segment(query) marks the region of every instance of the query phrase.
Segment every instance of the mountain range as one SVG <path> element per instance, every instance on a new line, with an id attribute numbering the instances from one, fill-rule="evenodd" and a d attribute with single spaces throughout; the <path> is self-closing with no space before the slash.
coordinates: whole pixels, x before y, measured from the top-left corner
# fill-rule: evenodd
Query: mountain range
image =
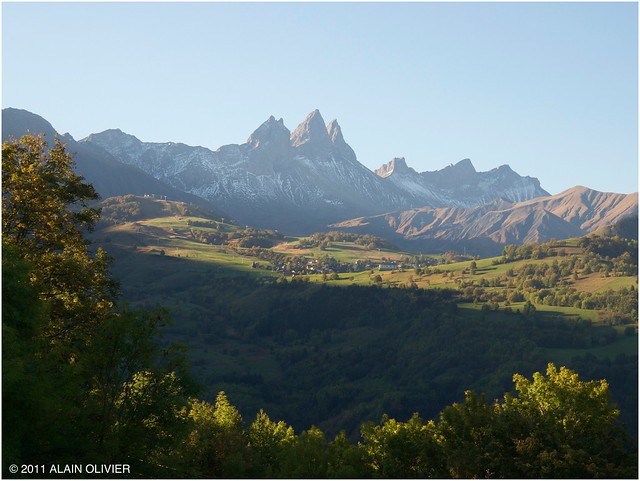
<path id="1" fill-rule="evenodd" d="M 549 194 L 541 188 L 537 179 L 521 177 L 506 166 L 483 173 L 477 173 L 468 159 L 436 172 L 417 173 L 401 159 L 395 159 L 377 172 L 372 172 L 358 161 L 355 152 L 346 142 L 337 120 L 325 123 L 319 111 L 315 109 L 292 131 L 272 116 L 254 131 L 243 144 L 224 145 L 215 151 L 173 143 L 146 143 L 118 130 L 110 130 L 89 136 L 81 142 L 98 146 L 128 165 L 133 165 L 174 187 L 210 200 L 225 211 L 244 222 L 261 227 L 276 227 L 297 233 L 309 232 L 331 223 L 353 217 L 424 206 L 441 207 L 466 207 L 479 205 L 498 198 L 518 201 Z"/>
<path id="2" fill-rule="evenodd" d="M 603 193 L 581 186 L 576 186 L 556 195 L 540 197 L 516 203 L 499 200 L 475 207 L 463 208 L 432 208 L 426 207 L 352 219 L 336 224 L 332 227 L 357 233 L 368 233 L 387 238 L 411 250 L 421 249 L 437 251 L 466 248 L 475 253 L 486 255 L 495 255 L 507 244 L 521 244 L 531 242 L 545 242 L 554 238 L 559 239 L 582 236 L 615 223 L 638 212 L 638 193 L 630 194 Z"/>
<path id="3" fill-rule="evenodd" d="M 201 198 L 174 188 L 139 169 L 122 163 L 107 152 L 88 143 L 76 142 L 70 134 L 59 134 L 50 123 L 43 118 L 25 110 L 10 108 L 4 108 L 2 112 L 2 138 L 3 142 L 13 138 L 18 139 L 26 133 L 39 134 L 44 134 L 44 138 L 51 146 L 57 136 L 67 147 L 67 151 L 71 153 L 75 162 L 75 172 L 91 182 L 102 198 L 131 194 L 142 195 L 150 193 L 180 201 L 196 204 L 211 210 L 215 210 L 211 203 Z"/>
<path id="4" fill-rule="evenodd" d="M 58 135 L 75 156 L 77 171 L 93 184 L 103 197 L 128 194 L 155 194 L 217 210 L 244 224 L 267 228 L 276 228 L 292 234 L 308 234 L 329 227 L 371 233 L 402 242 L 414 250 L 443 249 L 462 246 L 488 254 L 506 243 L 518 243 L 582 235 L 637 212 L 637 194 L 628 195 L 599 192 L 577 186 L 553 197 L 542 188 L 537 178 L 519 176 L 506 164 L 486 172 L 477 172 L 469 158 L 436 171 L 418 172 L 408 166 L 404 158 L 396 158 L 372 172 L 359 162 L 353 150 L 347 143 L 336 119 L 326 124 L 319 111 L 315 109 L 291 132 L 282 120 L 271 116 L 250 135 L 245 143 L 224 145 L 215 150 L 173 142 L 149 143 L 116 129 L 93 134 L 77 142 L 68 134 Z M 49 141 L 57 134 L 51 125 L 41 117 L 23 110 L 3 109 L 3 138 L 18 137 L 27 131 L 44 133 Z"/>

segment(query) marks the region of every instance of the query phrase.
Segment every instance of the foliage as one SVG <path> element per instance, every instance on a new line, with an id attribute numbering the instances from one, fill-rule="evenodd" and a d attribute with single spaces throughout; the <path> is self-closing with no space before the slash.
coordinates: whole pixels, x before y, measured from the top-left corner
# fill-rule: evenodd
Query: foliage
<path id="1" fill-rule="evenodd" d="M 362 426 L 362 433 L 363 443 L 360 447 L 365 450 L 368 466 L 375 477 L 390 478 L 440 478 L 445 472 L 443 458 L 435 425 L 432 420 L 425 424 L 416 412 L 407 422 L 399 422 L 385 415 L 379 425 L 367 423 Z"/>
<path id="2" fill-rule="evenodd" d="M 2 149 L 2 170 L 3 188 L 2 211 L 3 241 L 32 264 L 31 280 L 39 286 L 41 299 L 46 300 L 50 310 L 49 321 L 43 326 L 46 336 L 56 343 L 68 344 L 82 340 L 113 306 L 117 286 L 108 277 L 109 258 L 100 248 L 94 256 L 89 253 L 83 231 L 92 228 L 99 215 L 97 210 L 87 207 L 87 202 L 98 197 L 91 185 L 82 183 L 82 178 L 72 172 L 73 161 L 59 141 L 48 151 L 46 142 L 40 137 L 26 135 L 18 142 L 4 142 Z"/>
<path id="3" fill-rule="evenodd" d="M 20 141 L 4 142 L 2 149 L 3 181 L 3 440 L 14 463 L 129 462 L 143 475 L 166 473 L 162 463 L 170 457 L 186 419 L 184 409 L 186 384 L 175 373 L 185 371 L 179 351 L 172 348 L 160 349 L 158 338 L 160 328 L 168 320 L 162 312 L 132 311 L 117 305 L 118 291 L 108 272 L 109 260 L 103 250 L 92 253 L 84 234 L 97 221 L 98 211 L 87 207 L 86 202 L 96 198 L 95 190 L 72 171 L 73 162 L 57 139 L 50 151 L 42 138 L 26 135 Z"/>
<path id="4" fill-rule="evenodd" d="M 502 416 L 506 417 L 515 448 L 512 453 L 518 473 L 515 477 L 566 477 L 603 478 L 635 477 L 633 455 L 624 447 L 625 435 L 615 421 L 620 412 L 611 404 L 607 384 L 605 380 L 584 382 L 579 380 L 578 374 L 562 366 L 559 370 L 552 364 L 548 364 L 546 376 L 536 372 L 531 381 L 520 375 L 515 375 L 514 380 L 518 396 L 506 395 L 504 403 L 500 407 Z"/>
<path id="5" fill-rule="evenodd" d="M 398 250 L 393 244 L 387 240 L 370 234 L 364 234 L 362 235 L 348 232 L 336 231 L 330 231 L 328 232 L 318 232 L 313 234 L 308 238 L 300 241 L 300 245 L 304 247 L 316 247 L 327 248 L 330 242 L 353 242 L 358 245 L 365 246 L 369 249 L 379 249 Z"/>
<path id="6" fill-rule="evenodd" d="M 247 466 L 249 462 L 247 445 L 247 437 L 242 418 L 236 408 L 230 405 L 225 393 L 221 391 L 217 396 L 215 406 L 203 401 L 193 400 L 189 414 L 191 429 L 187 437 L 185 446 L 181 449 L 184 465 L 189 467 L 189 475 L 199 477 L 241 477 L 247 475 Z"/>
<path id="7" fill-rule="evenodd" d="M 326 478 L 330 477 L 387 478 L 550 478 L 624 478 L 637 476 L 637 455 L 616 421 L 619 411 L 610 403 L 606 381 L 580 381 L 575 372 L 549 364 L 545 375 L 536 372 L 530 380 L 518 374 L 514 375 L 516 394 L 505 394 L 503 401 L 488 402 L 484 396 L 471 391 L 466 391 L 464 401 L 447 406 L 436 421 L 423 421 L 416 412 L 406 423 L 384 415 L 379 424 L 371 422 L 362 424 L 360 441 L 354 444 L 342 432 L 329 444 L 320 428 L 313 427 L 297 435 L 284 421 L 273 422 L 262 409 L 246 432 L 239 417 L 222 392 L 218 396 L 227 428 L 215 429 L 216 410 L 204 404 L 195 404 L 191 416 L 194 420 L 199 441 L 188 446 L 209 462 L 199 465 L 198 475 L 208 477 Z M 241 473 L 234 464 L 225 464 L 232 452 L 242 457 L 248 470 Z M 216 443 L 211 445 L 213 431 L 217 437 Z M 210 422 L 210 430 L 203 429 Z"/>

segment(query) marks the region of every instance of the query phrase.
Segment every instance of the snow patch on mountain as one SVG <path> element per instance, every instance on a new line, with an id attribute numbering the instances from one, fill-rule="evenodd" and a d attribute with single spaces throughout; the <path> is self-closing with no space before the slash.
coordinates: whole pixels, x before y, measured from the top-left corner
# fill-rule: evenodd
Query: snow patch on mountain
<path id="1" fill-rule="evenodd" d="M 408 166 L 404 158 L 397 158 L 373 172 L 359 162 L 355 153 L 345 141 L 341 127 L 335 119 L 326 125 L 319 110 L 314 110 L 291 133 L 282 120 L 271 116 L 250 135 L 245 143 L 224 145 L 214 151 L 201 147 L 193 147 L 178 143 L 147 143 L 117 129 L 91 135 L 81 141 L 100 147 L 122 162 L 139 168 L 156 178 L 174 187 L 212 201 L 237 218 L 259 224 L 306 226 L 338 221 L 346 218 L 425 206 L 438 207 L 476 206 L 500 198 L 516 202 L 547 194 L 535 179 L 521 177 L 506 166 L 487 172 L 477 172 L 468 158 L 439 171 L 418 173 Z"/>

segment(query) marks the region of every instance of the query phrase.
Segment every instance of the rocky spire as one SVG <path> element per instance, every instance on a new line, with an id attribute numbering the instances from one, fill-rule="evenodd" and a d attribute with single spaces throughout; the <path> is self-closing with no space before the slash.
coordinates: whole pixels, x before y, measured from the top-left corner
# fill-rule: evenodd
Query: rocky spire
<path id="1" fill-rule="evenodd" d="M 270 116 L 267 120 L 254 131 L 248 138 L 247 143 L 252 147 L 254 153 L 260 153 L 260 157 L 268 161 L 284 160 L 289 157 L 290 149 L 289 138 L 290 140 L 290 132 L 284 124 L 282 118 L 276 120 L 274 116 Z"/>
<path id="2" fill-rule="evenodd" d="M 343 136 L 341 129 L 336 119 L 330 121 L 327 127 L 327 131 L 332 143 L 336 146 L 341 147 L 346 145 Z"/>
<path id="3" fill-rule="evenodd" d="M 272 114 L 268 119 L 256 129 L 248 138 L 247 142 L 254 147 L 257 147 L 269 143 L 281 143 L 283 138 L 288 145 L 290 132 L 284 125 L 282 118 L 277 121 Z"/>
<path id="4" fill-rule="evenodd" d="M 304 120 L 291 134 L 291 146 L 305 154 L 314 154 L 331 146 L 331 140 L 323 119 L 318 109 L 316 109 L 308 115 Z"/>
<path id="5" fill-rule="evenodd" d="M 352 161 L 357 161 L 356 155 L 352 148 L 345 142 L 341 129 L 336 119 L 333 119 L 327 126 L 327 132 L 330 138 L 331 142 L 336 150 L 341 153 L 344 157 Z"/>
<path id="6" fill-rule="evenodd" d="M 476 170 L 472 163 L 470 159 L 466 158 L 453 165 L 452 167 L 458 172 L 462 172 L 468 174 L 475 174 Z"/>
<path id="7" fill-rule="evenodd" d="M 394 173 L 404 173 L 413 170 L 409 168 L 406 162 L 404 157 L 397 157 L 375 170 L 376 174 L 381 177 L 387 177 Z"/>

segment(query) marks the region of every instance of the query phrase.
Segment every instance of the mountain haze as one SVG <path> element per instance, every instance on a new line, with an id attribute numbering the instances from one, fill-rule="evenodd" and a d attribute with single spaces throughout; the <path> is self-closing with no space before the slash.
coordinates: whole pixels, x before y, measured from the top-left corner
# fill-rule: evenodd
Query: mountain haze
<path id="1" fill-rule="evenodd" d="M 81 142 L 99 146 L 123 162 L 137 167 L 174 187 L 208 199 L 243 222 L 261 227 L 275 227 L 295 233 L 306 233 L 324 228 L 327 224 L 353 217 L 424 206 L 439 207 L 477 206 L 496 199 L 523 200 L 549 194 L 541 188 L 537 179 L 521 177 L 506 166 L 479 174 L 468 159 L 439 171 L 418 174 L 407 166 L 404 159 L 396 159 L 374 173 L 359 162 L 355 153 L 345 140 L 340 126 L 335 119 L 326 124 L 319 111 L 314 109 L 292 132 L 284 125 L 284 121 L 271 116 L 249 136 L 244 144 L 224 145 L 215 151 L 173 143 L 146 143 L 118 130 L 110 130 L 89 136 Z"/>
<path id="2" fill-rule="evenodd" d="M 405 158 L 395 158 L 391 161 L 375 170 L 375 173 L 389 183 L 412 196 L 417 205 L 435 207 L 470 207 L 500 199 L 516 202 L 549 195 L 547 191 L 541 188 L 538 179 L 530 177 L 523 177 L 514 172 L 507 164 L 486 172 L 477 172 L 469 158 L 436 171 L 419 173 L 407 166 Z"/>
<path id="3" fill-rule="evenodd" d="M 124 164 L 102 149 L 88 143 L 75 141 L 72 136 L 68 134 L 60 135 L 49 122 L 37 115 L 25 110 L 7 108 L 2 110 L 2 138 L 3 142 L 8 140 L 12 137 L 18 139 L 27 133 L 38 134 L 43 132 L 46 141 L 52 146 L 56 137 L 67 145 L 67 150 L 72 156 L 75 162 L 75 171 L 93 185 L 102 198 L 130 194 L 142 195 L 149 194 L 154 194 L 158 196 L 166 196 L 171 199 L 196 204 L 209 209 L 213 208 L 210 202 L 172 187 L 160 181 L 134 166 Z"/>
<path id="4" fill-rule="evenodd" d="M 418 244 L 438 250 L 454 246 L 467 246 L 485 254 L 496 254 L 507 244 L 520 244 L 528 242 L 543 242 L 554 238 L 558 239 L 581 236 L 638 213 L 638 194 L 623 194 L 599 192 L 578 185 L 559 194 L 516 203 L 501 200 L 470 208 L 433 208 L 425 207 L 367 217 L 362 217 L 338 223 L 332 227 L 364 234 L 368 233 L 411 244 Z"/>
<path id="5" fill-rule="evenodd" d="M 417 172 L 399 156 L 372 172 L 359 162 L 355 152 L 347 143 L 337 119 L 326 124 L 319 110 L 314 110 L 291 132 L 282 120 L 271 116 L 249 135 L 245 143 L 224 145 L 215 150 L 173 142 L 150 143 L 115 128 L 75 141 L 69 134 L 59 135 L 45 119 L 27 111 L 9 108 L 3 110 L 3 140 L 30 132 L 43 133 L 50 144 L 57 135 L 74 156 L 77 172 L 91 182 L 103 197 L 152 194 L 201 206 L 246 225 L 304 235 L 331 227 L 385 237 L 411 250 L 438 251 L 455 249 L 484 254 L 496 254 L 505 244 L 543 241 L 583 235 L 615 223 L 638 212 L 637 193 L 630 195 L 600 192 L 580 186 L 552 196 L 542 188 L 537 178 L 520 176 L 505 164 L 486 172 L 477 172 L 469 158 L 435 171 Z"/>

